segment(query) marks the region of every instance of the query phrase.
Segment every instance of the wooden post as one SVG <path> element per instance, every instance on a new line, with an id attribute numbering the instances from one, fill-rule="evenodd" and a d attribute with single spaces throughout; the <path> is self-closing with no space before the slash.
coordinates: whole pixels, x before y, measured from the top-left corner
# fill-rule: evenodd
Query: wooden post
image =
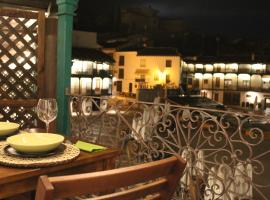
<path id="1" fill-rule="evenodd" d="M 66 95 L 66 91 L 68 91 L 70 87 L 71 69 L 71 59 L 72 41 L 73 21 L 74 11 L 78 4 L 78 0 L 57 0 L 56 2 L 58 6 L 58 25 L 57 48 L 57 95 L 58 109 L 57 126 L 57 130 L 59 133 L 68 134 L 69 125 L 68 98 Z"/>

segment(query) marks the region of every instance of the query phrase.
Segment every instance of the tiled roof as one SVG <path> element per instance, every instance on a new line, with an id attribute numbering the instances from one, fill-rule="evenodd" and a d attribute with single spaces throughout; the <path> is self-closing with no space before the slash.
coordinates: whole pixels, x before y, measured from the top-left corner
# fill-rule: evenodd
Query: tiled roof
<path id="1" fill-rule="evenodd" d="M 154 47 L 152 48 L 144 48 L 138 51 L 137 55 L 140 56 L 180 56 L 180 55 L 176 48 L 166 47 Z"/>
<path id="2" fill-rule="evenodd" d="M 90 48 L 73 48 L 72 51 L 72 58 L 74 59 L 87 60 L 101 62 L 113 63 L 115 62 L 114 59 L 110 56 L 106 54 L 99 50 Z"/>
<path id="3" fill-rule="evenodd" d="M 203 64 L 220 63 L 240 63 L 244 64 L 261 63 L 270 63 L 270 55 L 253 55 L 255 56 L 247 55 L 239 55 L 237 56 L 201 56 L 185 57 L 183 58 L 185 62 L 190 63 L 199 63 Z"/>

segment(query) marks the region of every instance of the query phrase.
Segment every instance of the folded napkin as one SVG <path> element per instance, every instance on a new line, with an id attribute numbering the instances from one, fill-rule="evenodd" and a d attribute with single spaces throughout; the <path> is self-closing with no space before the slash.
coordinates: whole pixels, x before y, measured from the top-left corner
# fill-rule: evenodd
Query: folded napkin
<path id="1" fill-rule="evenodd" d="M 98 145 L 85 142 L 79 140 L 79 141 L 76 142 L 75 146 L 84 151 L 93 152 L 103 150 L 107 148 L 99 145 Z"/>

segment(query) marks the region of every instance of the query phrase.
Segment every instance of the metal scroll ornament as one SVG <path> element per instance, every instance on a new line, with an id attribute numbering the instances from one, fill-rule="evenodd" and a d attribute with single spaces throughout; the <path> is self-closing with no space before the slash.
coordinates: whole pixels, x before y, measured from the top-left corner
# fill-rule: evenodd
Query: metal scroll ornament
<path id="1" fill-rule="evenodd" d="M 166 158 L 172 155 L 181 155 L 188 163 L 175 195 L 175 199 L 196 199 L 211 200 L 220 199 L 224 200 L 247 199 L 270 199 L 270 195 L 268 191 L 270 186 L 269 181 L 265 167 L 269 162 L 269 142 L 264 139 L 268 120 L 265 116 L 250 115 L 234 112 L 186 107 L 168 104 L 139 102 L 127 100 L 120 100 L 113 98 L 98 98 L 86 96 L 70 96 L 71 129 L 74 136 L 109 146 L 121 148 L 123 153 L 119 162 L 119 166 L 133 165 L 139 163 Z"/>

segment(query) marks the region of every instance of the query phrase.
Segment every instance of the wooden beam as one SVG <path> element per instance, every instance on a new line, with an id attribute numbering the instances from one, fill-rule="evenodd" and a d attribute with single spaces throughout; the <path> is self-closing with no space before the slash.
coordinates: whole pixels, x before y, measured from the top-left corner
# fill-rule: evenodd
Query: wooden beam
<path id="1" fill-rule="evenodd" d="M 55 4 L 55 0 L 0 0 L 0 4 L 13 7 L 27 7 L 39 9 L 47 10 L 49 3 L 52 2 L 52 4 Z"/>

